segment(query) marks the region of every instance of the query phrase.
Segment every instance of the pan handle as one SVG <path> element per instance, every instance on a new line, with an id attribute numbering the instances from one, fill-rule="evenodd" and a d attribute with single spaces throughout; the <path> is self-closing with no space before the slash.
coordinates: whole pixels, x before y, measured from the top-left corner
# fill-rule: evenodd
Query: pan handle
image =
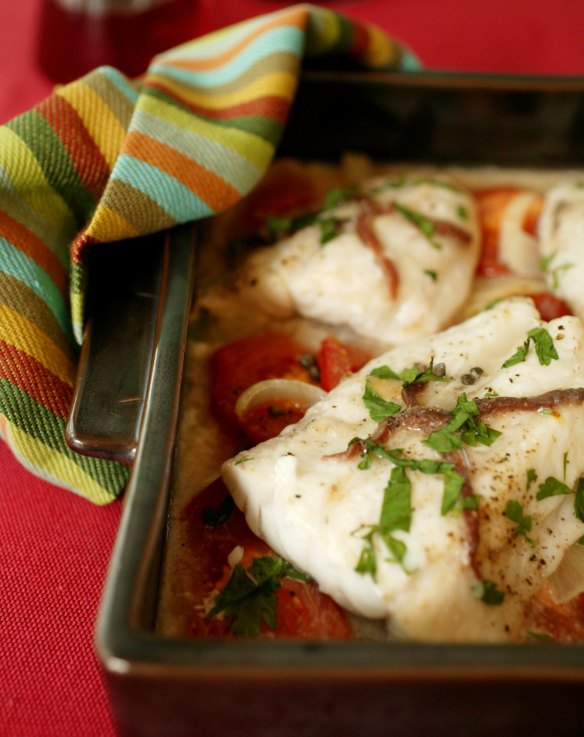
<path id="1" fill-rule="evenodd" d="M 176 310 L 178 320 L 188 312 L 193 291 L 195 227 L 189 224 L 168 231 L 125 241 L 101 245 L 88 255 L 89 288 L 87 302 L 88 318 L 85 326 L 73 399 L 66 429 L 66 441 L 73 450 L 83 454 L 131 464 L 136 456 L 144 405 L 148 389 L 152 365 L 160 338 L 160 328 L 163 311 Z"/>

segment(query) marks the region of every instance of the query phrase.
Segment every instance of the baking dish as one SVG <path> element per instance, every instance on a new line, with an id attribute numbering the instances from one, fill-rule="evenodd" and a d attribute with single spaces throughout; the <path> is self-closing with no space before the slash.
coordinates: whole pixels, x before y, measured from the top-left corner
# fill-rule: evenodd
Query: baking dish
<path id="1" fill-rule="evenodd" d="M 584 691 L 584 649 L 570 645 L 439 645 L 359 642 L 333 643 L 201 641 L 161 637 L 154 628 L 169 505 L 173 489 L 173 468 L 183 357 L 197 248 L 205 247 L 188 227 L 160 236 L 153 248 L 153 267 L 158 274 L 150 347 L 142 352 L 149 366 L 135 422 L 135 459 L 98 623 L 96 641 L 120 735 L 246 735 L 278 737 L 292 735 L 438 735 L 510 733 L 580 735 L 580 700 Z M 442 164 L 575 169 L 584 165 L 584 82 L 576 79 L 529 79 L 433 74 L 361 74 L 316 72 L 305 73 L 278 153 L 304 159 L 336 161 L 345 150 L 359 151 L 381 160 Z"/>

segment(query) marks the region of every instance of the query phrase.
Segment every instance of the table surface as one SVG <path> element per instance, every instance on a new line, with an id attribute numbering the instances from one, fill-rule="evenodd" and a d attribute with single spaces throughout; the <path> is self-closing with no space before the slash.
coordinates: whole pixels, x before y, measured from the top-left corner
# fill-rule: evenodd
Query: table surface
<path id="1" fill-rule="evenodd" d="M 0 735 L 9 737 L 113 737 L 115 730 L 93 645 L 94 626 L 105 575 L 122 508 L 120 501 L 102 509 L 39 479 L 20 466 L 0 440 L 0 644 Z M 521 74 L 584 75 L 581 34 L 584 18 L 584 4 L 577 0 L 467 0 L 417 0 L 416 4 L 407 0 L 345 0 L 337 5 L 348 14 L 374 21 L 413 48 L 427 68 Z M 40 0 L 3 1 L 0 11 L 0 122 L 4 122 L 49 95 L 51 84 L 34 63 Z M 222 24 L 277 7 L 267 0 L 233 0 L 228 4 L 220 3 Z M 209 4 L 208 17 L 213 23 L 213 0 L 203 0 Z"/>

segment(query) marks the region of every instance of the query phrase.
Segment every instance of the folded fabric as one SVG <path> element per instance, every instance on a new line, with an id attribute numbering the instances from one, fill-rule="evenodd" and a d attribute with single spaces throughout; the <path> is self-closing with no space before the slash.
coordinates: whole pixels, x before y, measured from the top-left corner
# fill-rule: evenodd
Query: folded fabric
<path id="1" fill-rule="evenodd" d="M 251 190 L 271 162 L 293 98 L 303 57 L 346 56 L 362 67 L 414 69 L 417 61 L 409 51 L 373 26 L 353 22 L 337 13 L 308 5 L 298 5 L 244 22 L 193 41 L 155 57 L 143 79 L 132 82 L 114 68 L 102 67 L 76 82 L 58 89 L 43 103 L 0 128 L 0 433 L 22 463 L 39 476 L 102 505 L 117 497 L 125 487 L 130 470 L 120 464 L 79 455 L 68 449 L 63 436 L 74 385 L 78 345 L 81 340 L 86 280 L 83 255 L 87 246 L 141 235 L 212 215 L 232 205 Z"/>

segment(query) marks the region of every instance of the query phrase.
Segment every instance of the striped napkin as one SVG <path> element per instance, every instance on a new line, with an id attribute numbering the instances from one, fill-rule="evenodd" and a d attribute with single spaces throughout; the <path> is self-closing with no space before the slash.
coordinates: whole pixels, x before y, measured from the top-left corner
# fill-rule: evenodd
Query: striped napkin
<path id="1" fill-rule="evenodd" d="M 270 163 L 290 109 L 303 57 L 345 56 L 367 69 L 415 69 L 414 55 L 376 28 L 315 6 L 298 5 L 234 25 L 156 56 L 142 79 L 131 81 L 113 68 L 103 67 L 58 90 L 38 106 L 0 127 L 0 434 L 19 460 L 35 474 L 102 505 L 118 497 L 125 487 L 130 470 L 118 463 L 86 457 L 68 450 L 64 438 L 82 332 L 86 276 L 83 254 L 88 245 L 134 237 L 209 216 L 231 206 L 252 189 Z"/>

